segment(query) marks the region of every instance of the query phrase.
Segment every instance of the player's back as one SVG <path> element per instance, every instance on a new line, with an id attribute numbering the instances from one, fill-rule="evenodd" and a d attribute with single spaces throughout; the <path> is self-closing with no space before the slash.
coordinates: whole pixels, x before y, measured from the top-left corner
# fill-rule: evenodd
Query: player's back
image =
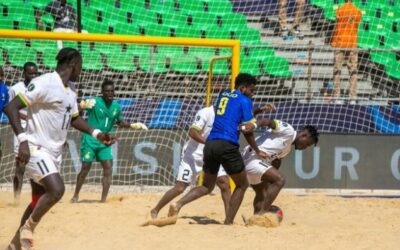
<path id="1" fill-rule="evenodd" d="M 56 154 L 61 154 L 62 147 L 66 139 L 68 129 L 72 118 L 79 115 L 77 107 L 76 94 L 69 87 L 65 87 L 60 77 L 57 72 L 44 74 L 34 79 L 29 84 L 25 93 L 20 93 L 18 96 L 25 104 L 28 108 L 28 124 L 27 128 L 28 140 L 36 145 L 46 148 Z"/>
<path id="2" fill-rule="evenodd" d="M 220 95 L 216 103 L 214 124 L 210 134 L 207 140 L 217 140 L 215 139 L 225 140 L 233 143 L 239 146 L 239 124 L 253 121 L 252 108 L 252 102 L 250 98 L 244 95 L 238 90 L 224 90 Z"/>

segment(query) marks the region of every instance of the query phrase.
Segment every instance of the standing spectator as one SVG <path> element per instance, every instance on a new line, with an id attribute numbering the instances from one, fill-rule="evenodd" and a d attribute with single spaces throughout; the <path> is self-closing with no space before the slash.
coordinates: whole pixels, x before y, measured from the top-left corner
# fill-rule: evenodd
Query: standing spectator
<path id="1" fill-rule="evenodd" d="M 72 33 L 77 31 L 77 18 L 76 13 L 72 5 L 66 2 L 66 0 L 54 0 L 47 5 L 44 10 L 42 14 L 49 13 L 53 17 L 54 21 L 54 25 L 53 32 L 61 32 Z M 57 41 L 58 47 L 60 50 L 62 47 L 62 41 Z"/>
<path id="2" fill-rule="evenodd" d="M 4 72 L 2 67 L 0 65 L 0 119 L 2 118 L 3 114 L 3 108 L 8 104 L 9 100 L 8 90 L 6 85 L 4 81 Z M 1 137 L 0 139 L 0 160 L 2 155 L 1 144 Z"/>
<path id="3" fill-rule="evenodd" d="M 361 20 L 361 10 L 354 5 L 351 0 L 345 0 L 345 4 L 341 5 L 336 11 L 336 24 L 331 46 L 335 48 L 334 55 L 334 66 L 333 79 L 335 87 L 334 90 L 334 98 L 340 98 L 340 90 L 341 70 L 344 60 L 346 61 L 350 76 L 349 88 L 350 104 L 355 104 L 355 98 L 357 94 L 357 63 L 358 59 L 357 44 L 357 35 L 359 24 Z M 343 103 L 339 100 L 335 101 L 339 104 Z"/>
<path id="4" fill-rule="evenodd" d="M 307 0 L 295 0 L 296 8 L 294 22 L 292 27 L 292 31 L 295 35 L 299 35 L 300 31 L 299 27 L 302 19 L 304 15 L 304 9 L 306 1 Z M 288 0 L 279 0 L 279 29 L 276 33 L 280 32 L 284 32 L 288 30 L 287 23 L 287 14 Z"/>

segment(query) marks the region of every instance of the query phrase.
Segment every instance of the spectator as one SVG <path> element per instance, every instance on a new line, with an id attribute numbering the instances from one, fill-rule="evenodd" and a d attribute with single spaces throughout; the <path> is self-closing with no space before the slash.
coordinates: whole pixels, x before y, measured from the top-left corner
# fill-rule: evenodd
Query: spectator
<path id="1" fill-rule="evenodd" d="M 345 0 L 345 4 L 342 5 L 337 9 L 335 14 L 336 18 L 336 23 L 333 37 L 331 45 L 334 49 L 334 64 L 333 81 L 335 86 L 334 91 L 334 96 L 338 105 L 343 102 L 337 99 L 340 97 L 340 91 L 341 69 L 344 61 L 346 61 L 350 76 L 349 88 L 350 104 L 355 104 L 355 100 L 357 93 L 357 63 L 358 59 L 357 44 L 357 37 L 358 27 L 361 20 L 361 10 L 354 5 L 351 0 Z"/>
<path id="2" fill-rule="evenodd" d="M 61 32 L 72 33 L 77 31 L 77 18 L 76 13 L 72 5 L 66 2 L 66 0 L 54 0 L 47 5 L 44 10 L 42 14 L 49 13 L 53 17 L 54 21 L 54 25 L 53 32 Z M 62 47 L 62 41 L 58 41 L 58 48 L 61 49 Z"/>
<path id="3" fill-rule="evenodd" d="M 296 8 L 294 22 L 292 28 L 292 33 L 296 35 L 300 35 L 300 31 L 299 27 L 304 14 L 304 9 L 306 1 L 307 0 L 295 0 Z M 279 33 L 284 32 L 288 30 L 287 25 L 287 14 L 288 0 L 279 0 Z"/>

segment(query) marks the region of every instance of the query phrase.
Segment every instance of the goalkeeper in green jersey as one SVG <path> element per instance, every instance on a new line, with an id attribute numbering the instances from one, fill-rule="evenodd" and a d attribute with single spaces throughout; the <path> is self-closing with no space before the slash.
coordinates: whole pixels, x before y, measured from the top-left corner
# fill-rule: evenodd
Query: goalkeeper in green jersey
<path id="1" fill-rule="evenodd" d="M 114 124 L 116 124 L 120 127 L 125 128 L 140 129 L 147 130 L 147 127 L 142 123 L 134 123 L 130 124 L 122 120 L 123 119 L 120 105 L 114 100 L 114 85 L 112 81 L 105 79 L 101 87 L 101 91 L 102 95 L 91 99 L 82 100 L 79 105 L 81 109 L 86 111 L 88 116 L 88 123 L 94 128 L 99 129 L 102 133 L 111 132 L 114 130 Z M 95 139 L 92 139 L 90 135 L 83 134 L 81 138 L 81 148 L 82 167 L 80 172 L 77 177 L 77 182 L 73 198 L 70 201 L 74 203 L 78 201 L 81 188 L 94 160 L 99 161 L 103 167 L 102 190 L 101 202 L 105 202 L 110 188 L 112 176 L 112 167 L 113 159 L 111 146 L 107 146 L 99 142 Z"/>

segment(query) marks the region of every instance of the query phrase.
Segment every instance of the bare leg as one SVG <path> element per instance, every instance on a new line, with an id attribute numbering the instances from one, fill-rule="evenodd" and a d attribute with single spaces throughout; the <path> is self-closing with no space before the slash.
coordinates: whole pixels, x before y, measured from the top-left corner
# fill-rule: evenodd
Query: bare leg
<path id="1" fill-rule="evenodd" d="M 174 187 L 167 191 L 160 200 L 155 207 L 151 210 L 150 215 L 151 213 L 151 218 L 153 219 L 157 218 L 159 211 L 167 204 L 173 199 L 179 195 L 184 192 L 188 185 L 188 183 L 177 181 Z"/>
<path id="2" fill-rule="evenodd" d="M 255 185 L 251 185 L 251 186 L 255 192 L 255 196 L 253 202 L 254 214 L 262 214 L 263 212 L 264 203 L 266 195 L 266 192 L 265 185 L 262 181 L 261 183 Z"/>
<path id="3" fill-rule="evenodd" d="M 89 173 L 91 166 L 91 162 L 82 162 L 82 167 L 80 172 L 77 177 L 77 181 L 74 194 L 71 200 L 72 203 L 74 203 L 78 201 L 79 199 L 79 193 L 87 175 Z"/>
<path id="4" fill-rule="evenodd" d="M 217 175 L 207 174 L 209 173 L 204 173 L 203 185 L 201 186 L 196 187 L 192 189 L 183 197 L 175 203 L 171 204 L 170 207 L 168 216 L 172 217 L 173 216 L 177 216 L 179 212 L 179 211 L 184 205 L 197 199 L 208 194 L 214 189 L 216 180 L 217 179 Z"/>
<path id="5" fill-rule="evenodd" d="M 19 198 L 21 193 L 23 181 L 23 178 L 25 170 L 25 166 L 18 161 L 15 162 L 16 167 L 15 171 L 15 175 L 13 179 L 13 183 L 14 199 L 15 204 L 18 204 L 19 202 Z"/>
<path id="6" fill-rule="evenodd" d="M 283 187 L 285 183 L 285 180 L 278 170 L 274 168 L 270 168 L 269 170 L 265 172 L 261 179 L 263 180 L 261 181 L 265 184 L 264 186 L 266 189 L 266 194 L 263 209 L 264 210 L 260 212 L 267 212 L 274 201 Z"/>
<path id="7" fill-rule="evenodd" d="M 20 238 L 19 229 L 24 225 L 26 221 L 30 216 L 33 210 L 34 206 L 35 206 L 34 201 L 31 202 L 27 207 L 21 219 L 20 225 L 11 242 L 10 245 L 15 245 L 13 246 L 17 249 L 21 249 Z M 43 187 L 36 183 L 31 180 L 30 183 L 31 183 L 32 193 L 32 199 L 33 201 L 35 197 L 39 197 L 45 193 L 45 191 Z M 13 249 L 10 247 L 9 245 L 9 249 Z"/>
<path id="8" fill-rule="evenodd" d="M 101 199 L 101 202 L 106 202 L 106 201 L 111 184 L 112 180 L 112 160 L 101 161 L 103 168 L 103 174 L 102 183 L 103 187 Z"/>
<path id="9" fill-rule="evenodd" d="M 224 205 L 225 211 L 225 215 L 227 215 L 229 207 L 230 197 L 231 199 L 231 193 L 229 183 L 229 177 L 227 176 L 221 176 L 217 178 L 217 182 L 216 183 L 218 187 L 219 187 L 221 191 L 221 195 Z"/>
<path id="10" fill-rule="evenodd" d="M 230 176 L 234 182 L 236 186 L 230 200 L 228 212 L 225 219 L 224 224 L 233 224 L 234 219 L 239 208 L 242 202 L 245 192 L 248 187 L 248 182 L 246 173 L 243 169 L 240 173 L 236 174 Z"/>

